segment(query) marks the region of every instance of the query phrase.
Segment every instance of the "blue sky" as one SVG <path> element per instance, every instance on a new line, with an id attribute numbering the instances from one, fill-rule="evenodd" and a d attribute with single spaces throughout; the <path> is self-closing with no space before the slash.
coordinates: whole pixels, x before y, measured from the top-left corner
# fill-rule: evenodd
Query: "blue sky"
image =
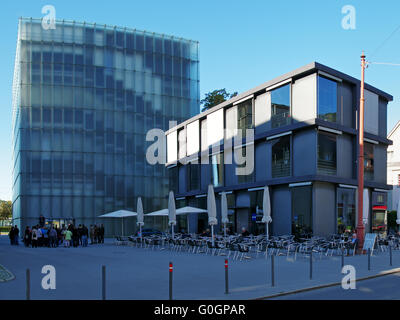
<path id="1" fill-rule="evenodd" d="M 183 0 L 155 1 L 120 0 L 104 1 L 79 0 L 57 1 L 14 0 L 1 2 L 0 25 L 2 32 L 2 43 L 0 53 L 0 141 L 2 152 L 0 158 L 0 199 L 11 199 L 11 118 L 12 84 L 18 17 L 42 17 L 41 8 L 48 3 L 56 8 L 56 18 L 109 24 L 168 34 L 200 41 L 200 93 L 202 98 L 206 92 L 224 87 L 230 92 L 243 92 L 277 76 L 314 61 L 322 63 L 358 78 L 360 77 L 360 54 L 363 49 L 368 58 L 400 24 L 398 17 L 400 2 L 395 0 L 376 2 L 372 1 L 338 0 L 323 1 L 319 0 L 288 1 L 252 0 L 244 1 L 228 0 Z M 366 72 L 367 82 L 393 95 L 395 99 L 388 106 L 388 132 L 400 118 L 399 90 L 400 84 L 400 66 L 371 65 Z M 374 55 L 370 61 L 400 63 L 400 29 Z M 340 12 L 344 5 L 353 5 L 356 10 L 356 30 L 344 30 L 340 24 L 344 15 Z"/>

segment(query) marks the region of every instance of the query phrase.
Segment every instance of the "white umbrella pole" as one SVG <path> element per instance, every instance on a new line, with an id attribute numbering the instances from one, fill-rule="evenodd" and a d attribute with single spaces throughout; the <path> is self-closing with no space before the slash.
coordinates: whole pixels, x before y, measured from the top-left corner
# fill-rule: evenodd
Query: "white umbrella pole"
<path id="1" fill-rule="evenodd" d="M 142 241 L 142 226 L 140 223 L 140 237 Z"/>
<path id="2" fill-rule="evenodd" d="M 214 248 L 214 230 L 213 225 L 211 225 L 212 233 L 212 245 Z"/>
<path id="3" fill-rule="evenodd" d="M 174 231 L 173 228 L 174 230 L 174 226 L 172 223 L 171 225 L 171 229 L 172 239 L 174 239 Z"/>
<path id="4" fill-rule="evenodd" d="M 124 220 L 122 217 L 121 221 L 122 219 L 122 236 L 124 236 Z"/>
<path id="5" fill-rule="evenodd" d="M 267 221 L 266 226 L 266 235 L 268 241 L 269 239 L 269 224 Z"/>
<path id="6" fill-rule="evenodd" d="M 224 236 L 226 239 L 226 223 L 224 223 Z"/>
<path id="7" fill-rule="evenodd" d="M 189 221 L 189 213 L 187 216 L 187 234 L 190 234 Z"/>

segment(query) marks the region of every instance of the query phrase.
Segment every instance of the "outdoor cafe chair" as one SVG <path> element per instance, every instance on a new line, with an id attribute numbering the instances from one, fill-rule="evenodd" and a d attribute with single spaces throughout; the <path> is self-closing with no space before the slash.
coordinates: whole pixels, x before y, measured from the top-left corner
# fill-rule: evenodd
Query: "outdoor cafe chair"
<path id="1" fill-rule="evenodd" d="M 240 254 L 240 261 L 242 261 L 244 259 L 251 259 L 250 252 L 250 247 L 247 245 L 240 243 L 238 245 L 239 255 L 237 255 L 237 260 Z"/>
<path id="2" fill-rule="evenodd" d="M 232 260 L 235 260 L 237 255 L 239 254 L 238 244 L 236 243 L 229 243 L 227 248 L 229 249 L 227 258 L 231 258 L 230 257 L 232 253 Z"/>

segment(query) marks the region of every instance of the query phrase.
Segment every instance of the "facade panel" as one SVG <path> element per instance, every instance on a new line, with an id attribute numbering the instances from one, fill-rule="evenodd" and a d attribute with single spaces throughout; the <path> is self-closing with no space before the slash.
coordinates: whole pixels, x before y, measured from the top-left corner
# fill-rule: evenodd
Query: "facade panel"
<path id="1" fill-rule="evenodd" d="M 198 57 L 198 42 L 129 29 L 77 22 L 56 21 L 56 29 L 43 30 L 40 19 L 23 19 L 19 20 L 19 28 L 15 66 L 13 114 L 13 138 L 15 143 L 13 159 L 15 163 L 13 193 L 13 202 L 17 204 L 26 201 L 27 206 L 15 205 L 15 223 L 22 227 L 38 223 L 35 219 L 42 215 L 49 219 L 57 220 L 74 219 L 76 223 L 107 223 L 109 234 L 115 232 L 110 228 L 116 223 L 97 219 L 98 215 L 119 209 L 136 210 L 136 197 L 142 196 L 145 211 L 152 211 L 166 206 L 166 196 L 168 192 L 168 179 L 163 165 L 153 166 L 146 163 L 146 149 L 151 144 L 145 141 L 145 133 L 153 128 L 168 129 L 169 119 L 180 122 L 198 113 L 199 100 Z M 169 149 L 168 160 L 175 161 L 174 150 Z M 25 178 L 23 189 L 19 181 L 21 175 Z"/>

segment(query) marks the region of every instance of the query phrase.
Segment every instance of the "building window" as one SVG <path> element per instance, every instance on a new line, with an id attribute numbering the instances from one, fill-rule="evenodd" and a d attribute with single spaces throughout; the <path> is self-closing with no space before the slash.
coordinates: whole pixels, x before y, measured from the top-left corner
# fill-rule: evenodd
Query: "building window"
<path id="1" fill-rule="evenodd" d="M 188 191 L 199 190 L 200 188 L 200 166 L 199 164 L 189 163 L 188 162 L 187 167 Z"/>
<path id="2" fill-rule="evenodd" d="M 288 84 L 271 91 L 271 124 L 272 128 L 275 128 L 287 125 L 289 125 L 291 121 L 290 112 L 290 84 Z"/>
<path id="3" fill-rule="evenodd" d="M 336 135 L 323 132 L 318 132 L 318 173 L 328 175 L 336 175 Z"/>
<path id="4" fill-rule="evenodd" d="M 342 188 L 338 188 L 337 191 L 337 233 L 341 234 L 348 230 L 352 231 L 355 227 L 355 219 L 356 215 L 355 210 L 355 197 L 356 193 L 354 189 Z"/>
<path id="5" fill-rule="evenodd" d="M 318 78 L 318 118 L 331 122 L 336 122 L 337 108 L 337 82 L 328 79 L 320 76 Z"/>
<path id="6" fill-rule="evenodd" d="M 296 187 L 292 188 L 292 234 L 299 238 L 303 238 L 308 235 L 312 234 L 312 186 L 305 186 L 303 187 Z"/>
<path id="7" fill-rule="evenodd" d="M 242 132 L 243 139 L 246 135 L 246 129 L 251 129 L 252 127 L 253 120 L 252 103 L 252 99 L 250 99 L 238 105 L 238 131 Z"/>
<path id="8" fill-rule="evenodd" d="M 364 143 L 364 172 L 365 180 L 373 180 L 374 178 L 374 145 L 370 143 Z"/>
<path id="9" fill-rule="evenodd" d="M 290 157 L 290 136 L 284 136 L 277 139 L 273 140 L 272 145 L 272 178 L 285 177 L 290 176 L 291 171 L 290 168 L 291 164 Z"/>
<path id="10" fill-rule="evenodd" d="M 210 174 L 211 179 L 211 183 L 212 183 L 214 187 L 219 187 L 223 186 L 224 182 L 224 153 L 219 153 L 210 156 L 210 160 L 211 176 Z"/>
<path id="11" fill-rule="evenodd" d="M 178 193 L 179 189 L 178 190 L 179 176 L 178 166 L 175 166 L 171 168 L 166 169 L 168 170 L 169 178 L 169 187 L 175 194 Z"/>

